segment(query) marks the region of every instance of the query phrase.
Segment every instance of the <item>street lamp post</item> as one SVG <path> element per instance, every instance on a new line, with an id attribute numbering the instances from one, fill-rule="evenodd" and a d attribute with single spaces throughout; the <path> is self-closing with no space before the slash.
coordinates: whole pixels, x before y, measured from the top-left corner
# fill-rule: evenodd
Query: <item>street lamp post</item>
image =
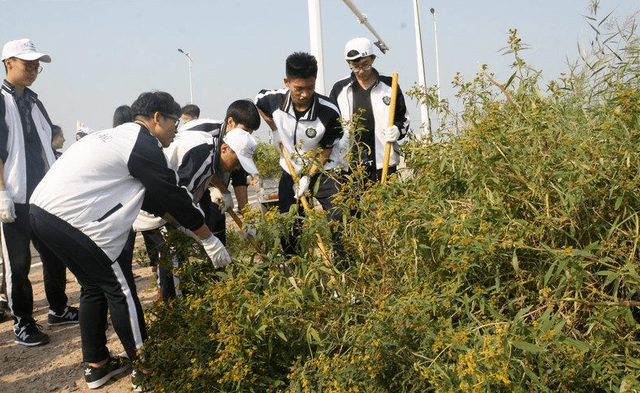
<path id="1" fill-rule="evenodd" d="M 193 101 L 193 92 L 192 73 L 192 69 L 193 61 L 190 56 L 189 52 L 184 52 L 182 49 L 178 48 L 178 51 L 186 56 L 188 61 L 189 69 L 189 75 L 190 95 L 190 102 L 192 105 Z"/>

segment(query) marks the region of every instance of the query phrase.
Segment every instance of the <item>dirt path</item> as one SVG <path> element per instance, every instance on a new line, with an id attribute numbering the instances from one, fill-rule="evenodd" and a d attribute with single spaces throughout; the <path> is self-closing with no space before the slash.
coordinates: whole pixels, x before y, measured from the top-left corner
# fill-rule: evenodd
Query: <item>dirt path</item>
<path id="1" fill-rule="evenodd" d="M 51 339 L 49 344 L 37 347 L 26 347 L 14 343 L 13 323 L 9 320 L 0 324 L 0 393 L 81 392 L 108 392 L 113 393 L 132 392 L 129 374 L 118 380 L 113 380 L 99 389 L 93 390 L 89 389 L 84 380 L 79 329 L 77 325 L 50 327 L 46 325 L 48 308 L 44 292 L 40 261 L 36 254 L 33 259 L 33 265 L 30 276 L 34 293 L 34 317 Z M 139 296 L 143 306 L 148 306 L 155 299 L 155 277 L 149 267 L 143 268 L 134 262 L 133 272 L 141 277 L 136 282 Z M 67 293 L 70 305 L 79 306 L 79 286 L 71 273 L 67 271 Z M 123 350 L 119 340 L 111 327 L 107 333 L 109 348 L 118 352 Z M 136 241 L 137 247 L 143 243 L 139 235 Z"/>

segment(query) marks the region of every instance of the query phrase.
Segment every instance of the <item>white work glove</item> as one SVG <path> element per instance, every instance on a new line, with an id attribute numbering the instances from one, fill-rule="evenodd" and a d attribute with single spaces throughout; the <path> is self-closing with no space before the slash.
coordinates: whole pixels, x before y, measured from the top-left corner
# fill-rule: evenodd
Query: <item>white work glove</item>
<path id="1" fill-rule="evenodd" d="M 295 197 L 296 199 L 300 199 L 300 197 L 304 195 L 309 189 L 310 183 L 310 178 L 306 175 L 299 179 L 299 180 L 298 184 L 294 184 L 294 189 L 293 187 Z"/>
<path id="2" fill-rule="evenodd" d="M 182 226 L 178 226 L 176 229 L 190 237 L 196 240 L 201 242 L 201 239 L 197 237 L 197 235 L 190 230 Z"/>
<path id="3" fill-rule="evenodd" d="M 393 143 L 397 142 L 398 138 L 399 138 L 400 134 L 399 130 L 397 126 L 393 125 L 382 130 L 382 137 L 381 139 L 386 143 Z"/>
<path id="4" fill-rule="evenodd" d="M 10 223 L 14 222 L 16 217 L 15 212 L 15 208 L 14 203 L 8 190 L 4 189 L 0 191 L 0 220 L 4 223 Z"/>
<path id="5" fill-rule="evenodd" d="M 211 260 L 215 268 L 221 268 L 226 266 L 232 262 L 231 258 L 224 246 L 212 233 L 206 238 L 201 240 L 201 243 L 206 252 L 208 256 Z"/>
<path id="6" fill-rule="evenodd" d="M 230 192 L 223 193 L 217 188 L 212 188 L 210 192 L 211 194 L 211 199 L 214 203 L 218 204 L 221 211 L 224 212 L 234 207 L 233 199 Z"/>
<path id="7" fill-rule="evenodd" d="M 245 225 L 245 229 L 243 229 L 239 231 L 245 240 L 246 241 L 248 241 L 248 237 L 249 235 L 253 237 L 255 240 L 256 234 L 256 229 Z"/>

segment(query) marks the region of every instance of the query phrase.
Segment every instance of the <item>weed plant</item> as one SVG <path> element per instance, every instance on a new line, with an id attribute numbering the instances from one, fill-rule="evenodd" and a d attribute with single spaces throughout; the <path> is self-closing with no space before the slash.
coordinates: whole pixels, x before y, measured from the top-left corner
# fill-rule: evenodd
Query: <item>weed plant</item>
<path id="1" fill-rule="evenodd" d="M 640 207 L 640 94 L 639 41 L 633 19 L 607 27 L 592 20 L 596 33 L 591 50 L 563 76 L 542 87 L 541 73 L 528 67 L 522 56 L 523 43 L 513 30 L 506 51 L 514 58 L 513 75 L 501 83 L 486 67 L 469 83 L 460 76 L 453 80 L 465 110 L 454 120 L 443 102 L 443 124 L 465 124 L 454 133 L 442 134 L 439 143 L 412 140 L 402 146 L 409 174 L 390 176 L 387 183 L 365 185 L 358 170 L 341 179 L 343 187 L 337 202 L 344 212 L 343 239 L 351 263 L 344 270 L 326 266 L 317 250 L 316 232 L 330 245 L 327 219 L 322 211 L 306 215 L 301 242 L 303 253 L 290 259 L 283 255 L 278 239 L 290 229 L 296 214 L 247 212 L 245 219 L 256 226 L 264 255 L 239 246 L 233 250 L 234 263 L 223 271 L 215 273 L 201 255 L 193 254 L 179 271 L 190 283 L 189 296 L 154 307 L 149 313 L 151 338 L 146 346 L 157 391 L 178 392 L 630 392 L 640 390 L 640 343 L 638 339 Z M 427 102 L 435 102 L 431 90 L 415 89 L 411 94 Z"/>

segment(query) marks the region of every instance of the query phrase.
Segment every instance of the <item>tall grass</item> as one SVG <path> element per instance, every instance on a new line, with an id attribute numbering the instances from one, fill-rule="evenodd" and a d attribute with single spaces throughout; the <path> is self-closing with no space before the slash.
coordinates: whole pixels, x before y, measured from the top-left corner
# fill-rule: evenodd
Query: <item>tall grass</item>
<path id="1" fill-rule="evenodd" d="M 288 260 L 282 253 L 278 238 L 289 231 L 295 216 L 270 213 L 244 216 L 259 228 L 258 237 L 267 254 L 260 256 L 239 252 L 229 270 L 216 274 L 202 258 L 194 257 L 179 272 L 188 279 L 190 296 L 153 308 L 148 350 L 157 390 L 176 392 L 626 392 L 640 391 L 640 347 L 638 339 L 640 207 L 640 88 L 639 47 L 633 18 L 616 25 L 608 15 L 600 21 L 591 20 L 595 35 L 591 49 L 563 76 L 541 87 L 541 73 L 529 67 L 522 56 L 523 45 L 515 30 L 510 34 L 507 51 L 514 59 L 514 73 L 502 81 L 486 67 L 470 82 L 454 80 L 464 109 L 457 119 L 443 106 L 443 124 L 465 124 L 441 144 L 414 140 L 404 146 L 409 176 L 391 176 L 387 184 L 364 188 L 358 173 L 344 179 L 339 205 L 345 212 L 343 241 L 352 264 L 344 271 L 325 267 L 315 248 L 316 231 L 329 240 L 329 225 L 321 211 L 304 220 L 301 255 Z M 414 96 L 433 104 L 435 97 L 422 88 L 413 90 Z"/>

